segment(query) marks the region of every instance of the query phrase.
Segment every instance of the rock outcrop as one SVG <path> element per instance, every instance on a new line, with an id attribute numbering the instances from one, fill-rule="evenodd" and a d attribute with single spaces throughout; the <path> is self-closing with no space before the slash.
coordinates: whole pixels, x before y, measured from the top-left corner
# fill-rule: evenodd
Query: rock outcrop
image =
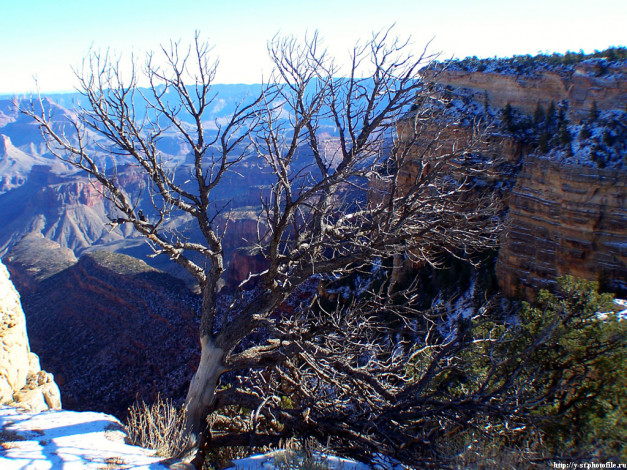
<path id="1" fill-rule="evenodd" d="M 508 179 L 516 182 L 505 191 L 503 200 L 508 210 L 505 233 L 502 239 L 496 268 L 499 285 L 506 295 L 531 299 L 539 288 L 550 287 L 559 276 L 570 275 L 600 282 L 602 288 L 618 292 L 627 292 L 627 165 L 624 154 L 625 144 L 624 116 L 627 103 L 627 65 L 625 61 L 587 60 L 574 65 L 553 65 L 535 62 L 525 64 L 509 59 L 482 62 L 479 66 L 461 62 L 435 74 L 430 70 L 424 72 L 426 78 L 434 81 L 448 96 L 451 109 L 460 106 L 469 109 L 455 111 L 460 116 L 478 111 L 494 120 L 495 135 L 492 141 L 505 160 L 514 164 Z M 515 109 L 520 122 L 507 124 L 503 109 L 507 105 Z M 562 124 L 552 124 L 542 111 L 557 103 L 553 117 Z"/>
<path id="2" fill-rule="evenodd" d="M 578 119 L 586 116 L 595 104 L 599 110 L 625 110 L 627 103 L 627 66 L 623 64 L 611 73 L 599 74 L 596 63 L 582 62 L 567 73 L 556 71 L 546 71 L 536 74 L 526 75 L 511 73 L 501 73 L 458 70 L 445 70 L 435 74 L 427 73 L 426 78 L 440 84 L 456 88 L 464 88 L 475 92 L 479 102 L 486 101 L 491 107 L 499 109 L 509 105 L 531 115 L 539 104 L 546 108 L 552 103 L 567 100 L 569 104 L 569 117 Z"/>
<path id="3" fill-rule="evenodd" d="M 26 319 L 20 303 L 19 295 L 11 282 L 6 267 L 0 262 L 0 404 L 12 403 L 33 411 L 40 411 L 48 409 L 61 409 L 60 393 L 52 375 L 40 369 L 38 356 L 30 351 L 26 328 Z"/>
<path id="4" fill-rule="evenodd" d="M 531 298 L 536 288 L 550 286 L 557 277 L 568 274 L 583 278 L 599 281 L 603 287 L 615 290 L 627 290 L 627 172 L 561 164 L 546 159 L 527 157 L 509 200 L 508 231 L 501 244 L 497 265 L 497 274 L 501 288 L 507 295 Z"/>

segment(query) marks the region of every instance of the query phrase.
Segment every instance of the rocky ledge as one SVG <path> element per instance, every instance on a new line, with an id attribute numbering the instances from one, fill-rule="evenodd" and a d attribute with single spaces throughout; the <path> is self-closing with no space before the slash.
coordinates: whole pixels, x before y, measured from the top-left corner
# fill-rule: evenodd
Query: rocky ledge
<path id="1" fill-rule="evenodd" d="M 487 103 L 490 107 L 499 109 L 509 105 L 525 113 L 532 114 L 538 105 L 548 107 L 553 102 L 567 101 L 569 103 L 568 114 L 569 119 L 580 119 L 588 115 L 594 105 L 600 110 L 624 110 L 627 105 L 627 64 L 623 62 L 616 64 L 609 73 L 600 74 L 592 62 L 582 62 L 576 66 L 568 68 L 568 72 L 547 70 L 530 76 L 513 72 L 507 73 L 488 71 L 479 71 L 457 70 L 453 67 L 434 73 L 430 70 L 424 72 L 425 78 L 429 81 L 455 88 L 464 88 L 476 93 L 478 101 Z"/>
<path id="2" fill-rule="evenodd" d="M 61 408 L 61 399 L 59 390 L 52 374 L 41 370 L 38 356 L 30 351 L 26 328 L 26 319 L 20 303 L 19 295 L 10 280 L 8 271 L 4 265 L 0 262 L 0 404 L 13 404 L 34 411 L 38 411 Z"/>

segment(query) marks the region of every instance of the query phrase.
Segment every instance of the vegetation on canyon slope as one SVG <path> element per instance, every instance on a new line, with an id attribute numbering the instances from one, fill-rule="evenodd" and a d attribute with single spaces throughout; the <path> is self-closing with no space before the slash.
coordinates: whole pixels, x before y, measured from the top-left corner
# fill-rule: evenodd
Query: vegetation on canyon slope
<path id="1" fill-rule="evenodd" d="M 411 360 L 401 364 L 408 377 L 402 391 L 412 396 L 404 412 L 386 415 L 395 425 L 387 434 L 388 439 L 396 439 L 400 435 L 407 446 L 415 445 L 412 441 L 420 440 L 421 453 L 414 452 L 410 460 L 406 460 L 403 446 L 394 457 L 412 466 L 419 464 L 424 468 L 492 468 L 496 465 L 526 468 L 561 459 L 572 461 L 596 459 L 622 461 L 625 457 L 627 391 L 625 375 L 627 368 L 627 324 L 616 317 L 611 294 L 599 294 L 597 283 L 566 277 L 560 279 L 556 292 L 540 291 L 535 302 L 502 309 L 508 304 L 496 299 L 468 318 L 460 318 L 454 340 L 415 341 Z M 243 406 L 233 404 L 212 417 L 213 435 L 220 440 L 233 435 L 235 429 L 247 430 L 256 411 L 249 402 Z M 231 458 L 246 456 L 245 447 L 230 447 L 208 453 L 208 461 L 218 469 Z M 302 409 L 305 399 L 301 394 L 284 391 L 274 414 Z M 152 422 L 160 422 L 161 417 L 142 418 L 145 427 L 137 431 L 137 418 L 131 425 L 136 435 L 154 436 L 159 428 L 149 428 Z M 318 438 L 323 450 L 342 451 L 329 439 L 325 441 L 312 426 L 308 435 L 298 435 L 300 439 Z M 242 378 L 256 392 L 263 387 L 257 376 Z M 306 408 L 315 423 L 321 423 L 316 411 L 308 402 Z M 371 415 L 371 426 L 383 426 L 376 416 Z M 260 420 L 258 432 L 273 424 Z M 352 401 L 358 410 L 360 397 L 353 396 Z M 259 445 L 252 435 L 249 445 Z M 395 403 L 391 401 L 387 413 L 391 413 Z M 264 381 L 272 380 L 272 375 L 266 374 Z M 352 454 L 347 447 L 342 454 Z M 139 439 L 137 444 L 149 444 Z"/>
<path id="2" fill-rule="evenodd" d="M 543 158 L 586 166 L 619 169 L 627 167 L 627 112 L 620 110 L 599 111 L 594 104 L 584 119 L 572 120 L 567 117 L 568 102 L 551 102 L 547 108 L 538 103 L 532 116 L 522 113 L 507 105 L 499 112 L 504 130 L 511 134 L 515 139 L 528 147 L 530 152 L 534 152 Z"/>

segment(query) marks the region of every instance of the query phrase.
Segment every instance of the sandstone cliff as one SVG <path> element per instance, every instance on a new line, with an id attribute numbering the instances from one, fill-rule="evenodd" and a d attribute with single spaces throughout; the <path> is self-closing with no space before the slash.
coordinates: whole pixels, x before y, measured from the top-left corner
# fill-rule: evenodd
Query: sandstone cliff
<path id="1" fill-rule="evenodd" d="M 427 79 L 443 85 L 471 90 L 476 94 L 479 102 L 487 101 L 490 107 L 499 109 L 509 105 L 531 115 L 539 104 L 547 108 L 551 102 L 569 101 L 569 118 L 580 119 L 586 116 L 594 104 L 600 110 L 625 110 L 627 103 L 627 64 L 621 63 L 600 76 L 597 63 L 589 60 L 566 70 L 546 70 L 531 74 L 503 73 L 488 71 L 459 70 L 454 67 L 435 74 L 429 71 L 425 73 Z"/>
<path id="2" fill-rule="evenodd" d="M 509 199 L 508 229 L 502 241 L 497 264 L 497 274 L 501 288 L 508 295 L 530 297 L 536 288 L 549 286 L 560 276 L 568 274 L 583 278 L 600 281 L 603 287 L 615 290 L 627 289 L 627 172 L 570 165 L 564 165 L 546 159 L 528 157 Z"/>
<path id="3" fill-rule="evenodd" d="M 523 66 L 512 59 L 453 63 L 450 68 L 435 74 L 430 70 L 424 74 L 442 88 L 450 101 L 446 113 L 458 115 L 482 115 L 492 120 L 495 149 L 507 160 L 514 164 L 508 177 L 516 183 L 503 199 L 508 209 L 506 231 L 502 238 L 497 265 L 498 283 L 505 294 L 530 298 L 537 289 L 552 285 L 557 277 L 568 274 L 600 282 L 603 288 L 619 292 L 627 290 L 627 125 L 627 65 L 626 61 L 588 60 L 569 66 L 555 66 L 534 62 Z M 507 116 L 504 109 L 507 104 L 513 109 Z"/>
<path id="4" fill-rule="evenodd" d="M 61 409 L 60 393 L 52 375 L 40 369 L 38 356 L 30 351 L 26 328 L 26 320 L 20 304 L 19 295 L 10 280 L 8 272 L 4 265 L 0 262 L 0 404 L 10 403 L 34 411 L 40 411 L 48 409 Z"/>

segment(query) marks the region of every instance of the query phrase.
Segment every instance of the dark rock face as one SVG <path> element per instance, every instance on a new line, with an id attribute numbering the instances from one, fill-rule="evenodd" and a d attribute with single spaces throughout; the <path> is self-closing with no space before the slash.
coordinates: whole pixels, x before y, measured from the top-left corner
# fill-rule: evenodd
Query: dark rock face
<path id="1" fill-rule="evenodd" d="M 23 301 L 33 348 L 39 352 L 42 364 L 55 374 L 64 398 L 64 407 L 79 410 L 100 410 L 120 416 L 125 414 L 127 407 L 137 399 L 151 400 L 158 394 L 180 400 L 184 397 L 197 363 L 199 352 L 195 314 L 196 299 L 179 280 L 152 268 L 137 259 L 123 255 L 104 252 L 96 252 L 83 256 L 77 263 L 44 277 L 32 276 L 25 267 L 30 262 L 21 262 L 13 250 L 7 256 L 9 270 L 14 273 L 18 290 L 25 285 Z M 48 246 L 37 249 L 38 257 L 54 256 L 55 249 Z"/>
<path id="2" fill-rule="evenodd" d="M 226 274 L 225 287 L 227 292 L 235 291 L 240 285 L 246 290 L 251 289 L 258 285 L 261 277 L 251 278 L 248 276 L 251 274 L 258 274 L 269 268 L 269 262 L 260 252 L 245 248 L 241 248 L 234 251 L 231 257 L 229 266 Z"/>

